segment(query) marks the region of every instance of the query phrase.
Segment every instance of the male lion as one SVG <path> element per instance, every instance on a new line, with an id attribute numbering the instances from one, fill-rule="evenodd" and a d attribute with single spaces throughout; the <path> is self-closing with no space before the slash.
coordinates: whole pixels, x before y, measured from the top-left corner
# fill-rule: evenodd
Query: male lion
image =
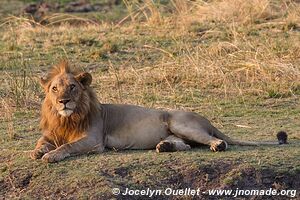
<path id="1" fill-rule="evenodd" d="M 92 76 L 88 73 L 75 71 L 71 69 L 65 60 L 58 65 L 52 68 L 45 79 L 41 78 L 41 84 L 45 90 L 46 96 L 42 105 L 40 127 L 44 135 L 39 139 L 35 148 L 30 155 L 33 159 L 41 159 L 46 162 L 57 162 L 62 160 L 67 157 L 90 152 L 103 152 L 105 148 L 112 148 L 121 150 L 126 149 L 152 149 L 156 148 L 156 152 L 177 151 L 182 151 L 191 149 L 190 143 L 209 145 L 212 151 L 223 151 L 227 149 L 227 144 L 248 145 L 256 145 L 259 143 L 251 142 L 245 142 L 234 140 L 226 136 L 217 129 L 205 118 L 193 112 L 175 111 L 166 111 L 151 109 L 130 105 L 100 104 L 90 85 L 92 81 Z"/>

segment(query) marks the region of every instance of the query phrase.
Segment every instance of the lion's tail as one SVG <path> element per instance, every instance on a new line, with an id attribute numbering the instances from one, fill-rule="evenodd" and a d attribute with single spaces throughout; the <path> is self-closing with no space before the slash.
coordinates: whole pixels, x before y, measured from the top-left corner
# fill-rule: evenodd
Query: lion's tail
<path id="1" fill-rule="evenodd" d="M 229 145 L 233 145 L 248 146 L 252 146 L 269 145 L 278 145 L 278 142 L 272 141 L 264 141 L 260 142 L 250 141 L 244 141 L 233 139 L 227 136 L 220 131 L 216 128 L 214 126 L 213 131 L 213 135 L 220 139 L 225 140 Z"/>

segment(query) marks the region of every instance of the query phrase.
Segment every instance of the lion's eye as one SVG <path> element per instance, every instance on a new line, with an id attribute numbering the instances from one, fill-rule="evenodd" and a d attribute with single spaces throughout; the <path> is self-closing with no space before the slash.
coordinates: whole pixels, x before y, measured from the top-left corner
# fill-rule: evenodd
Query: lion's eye
<path id="1" fill-rule="evenodd" d="M 55 86 L 51 88 L 53 89 L 52 90 L 53 92 L 57 92 L 57 87 Z"/>
<path id="2" fill-rule="evenodd" d="M 72 85 L 71 83 L 70 88 L 72 91 L 75 87 L 75 85 L 73 84 Z"/>

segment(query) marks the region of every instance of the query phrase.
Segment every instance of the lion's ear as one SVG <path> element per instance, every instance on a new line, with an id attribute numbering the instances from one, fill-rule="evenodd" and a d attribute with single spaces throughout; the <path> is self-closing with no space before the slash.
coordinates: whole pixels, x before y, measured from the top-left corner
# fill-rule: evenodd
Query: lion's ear
<path id="1" fill-rule="evenodd" d="M 41 77 L 40 79 L 40 83 L 42 87 L 43 87 L 45 91 L 48 91 L 49 83 L 49 82 L 45 77 Z"/>
<path id="2" fill-rule="evenodd" d="M 76 76 L 75 75 L 75 79 L 80 82 L 83 86 L 90 86 L 91 82 L 92 82 L 92 78 L 91 74 L 87 73 L 88 72 L 84 72 L 80 74 Z"/>

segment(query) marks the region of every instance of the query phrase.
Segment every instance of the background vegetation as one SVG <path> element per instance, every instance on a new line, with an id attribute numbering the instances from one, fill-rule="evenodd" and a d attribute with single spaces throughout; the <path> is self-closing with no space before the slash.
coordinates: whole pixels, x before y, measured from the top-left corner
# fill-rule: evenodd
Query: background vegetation
<path id="1" fill-rule="evenodd" d="M 286 0 L 212 0 L 207 1 L 169 0 L 122 1 L 94 0 L 74 6 L 71 0 L 57 1 L 46 1 L 42 4 L 31 0 L 1 0 L 0 5 L 0 148 L 0 198 L 26 198 L 31 199 L 39 197 L 68 199 L 77 197 L 98 199 L 115 198 L 110 191 L 112 187 L 137 189 L 154 188 L 199 188 L 203 191 L 218 188 L 250 188 L 262 189 L 272 187 L 279 189 L 298 189 L 298 196 L 300 185 L 299 151 L 300 111 L 299 99 L 300 91 L 300 1 Z M 231 137 L 250 140 L 275 140 L 276 133 L 282 129 L 289 133 L 290 144 L 285 146 L 267 147 L 231 147 L 227 152 L 213 153 L 206 148 L 197 149 L 187 152 L 157 154 L 153 151 L 141 151 L 109 152 L 99 155 L 82 156 L 68 159 L 58 164 L 46 164 L 28 159 L 28 151 L 32 149 L 40 135 L 38 127 L 40 105 L 44 95 L 38 81 L 50 66 L 67 57 L 72 65 L 81 67 L 93 74 L 93 85 L 101 102 L 106 103 L 126 103 L 164 109 L 177 109 L 194 111 L 207 117 L 219 128 Z M 81 6 L 90 6 L 88 12 L 76 12 Z M 38 8 L 29 15 L 29 4 Z M 181 198 L 167 196 L 163 199 Z M 214 198 L 203 195 L 203 199 Z"/>

